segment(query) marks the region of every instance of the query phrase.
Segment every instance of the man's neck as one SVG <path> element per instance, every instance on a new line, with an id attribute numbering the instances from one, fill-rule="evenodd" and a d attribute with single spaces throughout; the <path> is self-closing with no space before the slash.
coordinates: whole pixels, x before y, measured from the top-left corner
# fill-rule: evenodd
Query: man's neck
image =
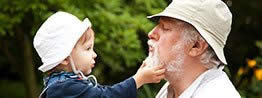
<path id="1" fill-rule="evenodd" d="M 206 68 L 201 65 L 196 65 L 196 64 L 194 65 L 190 65 L 190 67 L 185 67 L 184 70 L 183 74 L 181 75 L 179 79 L 175 79 L 171 80 L 173 79 L 168 80 L 170 83 L 170 87 L 174 88 L 172 89 L 174 90 L 169 90 L 174 92 L 172 94 L 176 96 L 173 98 L 178 98 L 178 96 L 180 96 L 194 81 L 203 73 L 208 69 Z"/>

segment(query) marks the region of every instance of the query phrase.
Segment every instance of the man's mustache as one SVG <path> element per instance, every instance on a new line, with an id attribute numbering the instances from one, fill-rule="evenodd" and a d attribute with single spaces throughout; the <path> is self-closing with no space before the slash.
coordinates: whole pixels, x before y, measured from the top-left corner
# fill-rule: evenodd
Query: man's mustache
<path id="1" fill-rule="evenodd" d="M 147 43 L 149 46 L 150 47 L 155 48 L 156 46 L 156 42 L 155 44 L 152 40 L 148 40 Z"/>
<path id="2" fill-rule="evenodd" d="M 148 43 L 148 50 L 149 54 L 153 54 L 151 53 L 156 52 L 157 46 L 157 44 L 151 40 L 148 40 L 147 45 Z"/>

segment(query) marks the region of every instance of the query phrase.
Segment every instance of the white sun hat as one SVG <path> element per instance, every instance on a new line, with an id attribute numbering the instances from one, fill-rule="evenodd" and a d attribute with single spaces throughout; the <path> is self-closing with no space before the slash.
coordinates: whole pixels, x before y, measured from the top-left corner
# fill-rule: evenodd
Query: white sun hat
<path id="1" fill-rule="evenodd" d="M 34 42 L 33 43 L 35 48 L 43 63 L 38 69 L 44 72 L 48 71 L 56 66 L 69 56 L 73 48 L 77 42 L 86 30 L 90 27 L 91 27 L 91 22 L 87 19 L 89 18 L 85 18 L 84 21 L 79 20 L 77 17 L 71 14 L 64 12 L 59 11 L 49 17 L 42 25 L 37 32 L 34 38 Z"/>
<path id="2" fill-rule="evenodd" d="M 197 29 L 201 36 L 205 39 L 215 52 L 217 56 L 222 63 L 226 65 L 227 63 L 224 55 L 224 51 L 223 50 L 226 43 L 226 41 L 231 29 L 232 18 L 232 14 L 227 6 L 223 1 L 219 0 L 173 0 L 169 6 L 163 11 L 155 15 L 149 16 L 147 18 L 151 18 L 163 16 L 169 17 L 181 20 L 186 22 L 192 25 Z"/>

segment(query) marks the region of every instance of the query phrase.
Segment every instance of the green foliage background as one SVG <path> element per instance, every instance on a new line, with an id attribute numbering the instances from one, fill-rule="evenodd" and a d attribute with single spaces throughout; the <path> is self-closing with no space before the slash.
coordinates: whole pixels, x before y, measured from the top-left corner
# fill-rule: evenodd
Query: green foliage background
<path id="1" fill-rule="evenodd" d="M 99 83 L 110 85 L 121 81 L 135 74 L 136 71 L 147 54 L 147 34 L 155 25 L 145 17 L 160 12 L 170 3 L 170 0 L 0 0 L 0 78 L 0 98 L 36 98 L 41 90 L 42 86 L 42 80 L 43 74 L 36 69 L 41 65 L 41 61 L 32 46 L 33 37 L 37 30 L 46 19 L 49 16 L 57 11 L 65 11 L 73 14 L 82 19 L 88 17 L 91 21 L 96 34 L 95 45 L 95 50 L 98 54 L 97 63 L 93 73 L 98 79 Z M 226 70 L 231 79 L 244 98 L 261 98 L 262 89 L 261 86 L 256 87 L 256 85 L 262 85 L 260 80 L 254 79 L 254 69 L 240 75 L 237 74 L 241 66 L 242 67 L 247 67 L 246 59 L 249 58 L 251 59 L 260 58 L 262 54 L 259 54 L 260 48 L 256 46 L 256 42 L 262 39 L 261 29 L 262 8 L 260 0 L 253 0 L 249 1 L 243 0 L 226 0 L 225 2 L 229 5 L 233 15 L 233 20 L 232 31 L 228 39 L 228 42 L 225 51 L 229 65 Z M 140 98 L 153 98 L 164 82 L 163 80 L 160 84 L 149 84 L 142 87 L 138 92 Z M 261 62 L 256 64 L 261 67 Z M 258 62 L 262 61 L 261 59 L 256 59 Z"/>

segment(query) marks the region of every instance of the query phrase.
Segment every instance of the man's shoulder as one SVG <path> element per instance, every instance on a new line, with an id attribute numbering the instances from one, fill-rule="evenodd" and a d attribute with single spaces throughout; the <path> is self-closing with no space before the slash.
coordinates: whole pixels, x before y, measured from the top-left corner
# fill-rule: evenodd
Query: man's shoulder
<path id="1" fill-rule="evenodd" d="M 225 73 L 218 76 L 219 77 L 214 78 L 211 80 L 200 85 L 193 96 L 196 98 L 241 98 L 239 94 L 231 82 L 226 74 Z"/>

